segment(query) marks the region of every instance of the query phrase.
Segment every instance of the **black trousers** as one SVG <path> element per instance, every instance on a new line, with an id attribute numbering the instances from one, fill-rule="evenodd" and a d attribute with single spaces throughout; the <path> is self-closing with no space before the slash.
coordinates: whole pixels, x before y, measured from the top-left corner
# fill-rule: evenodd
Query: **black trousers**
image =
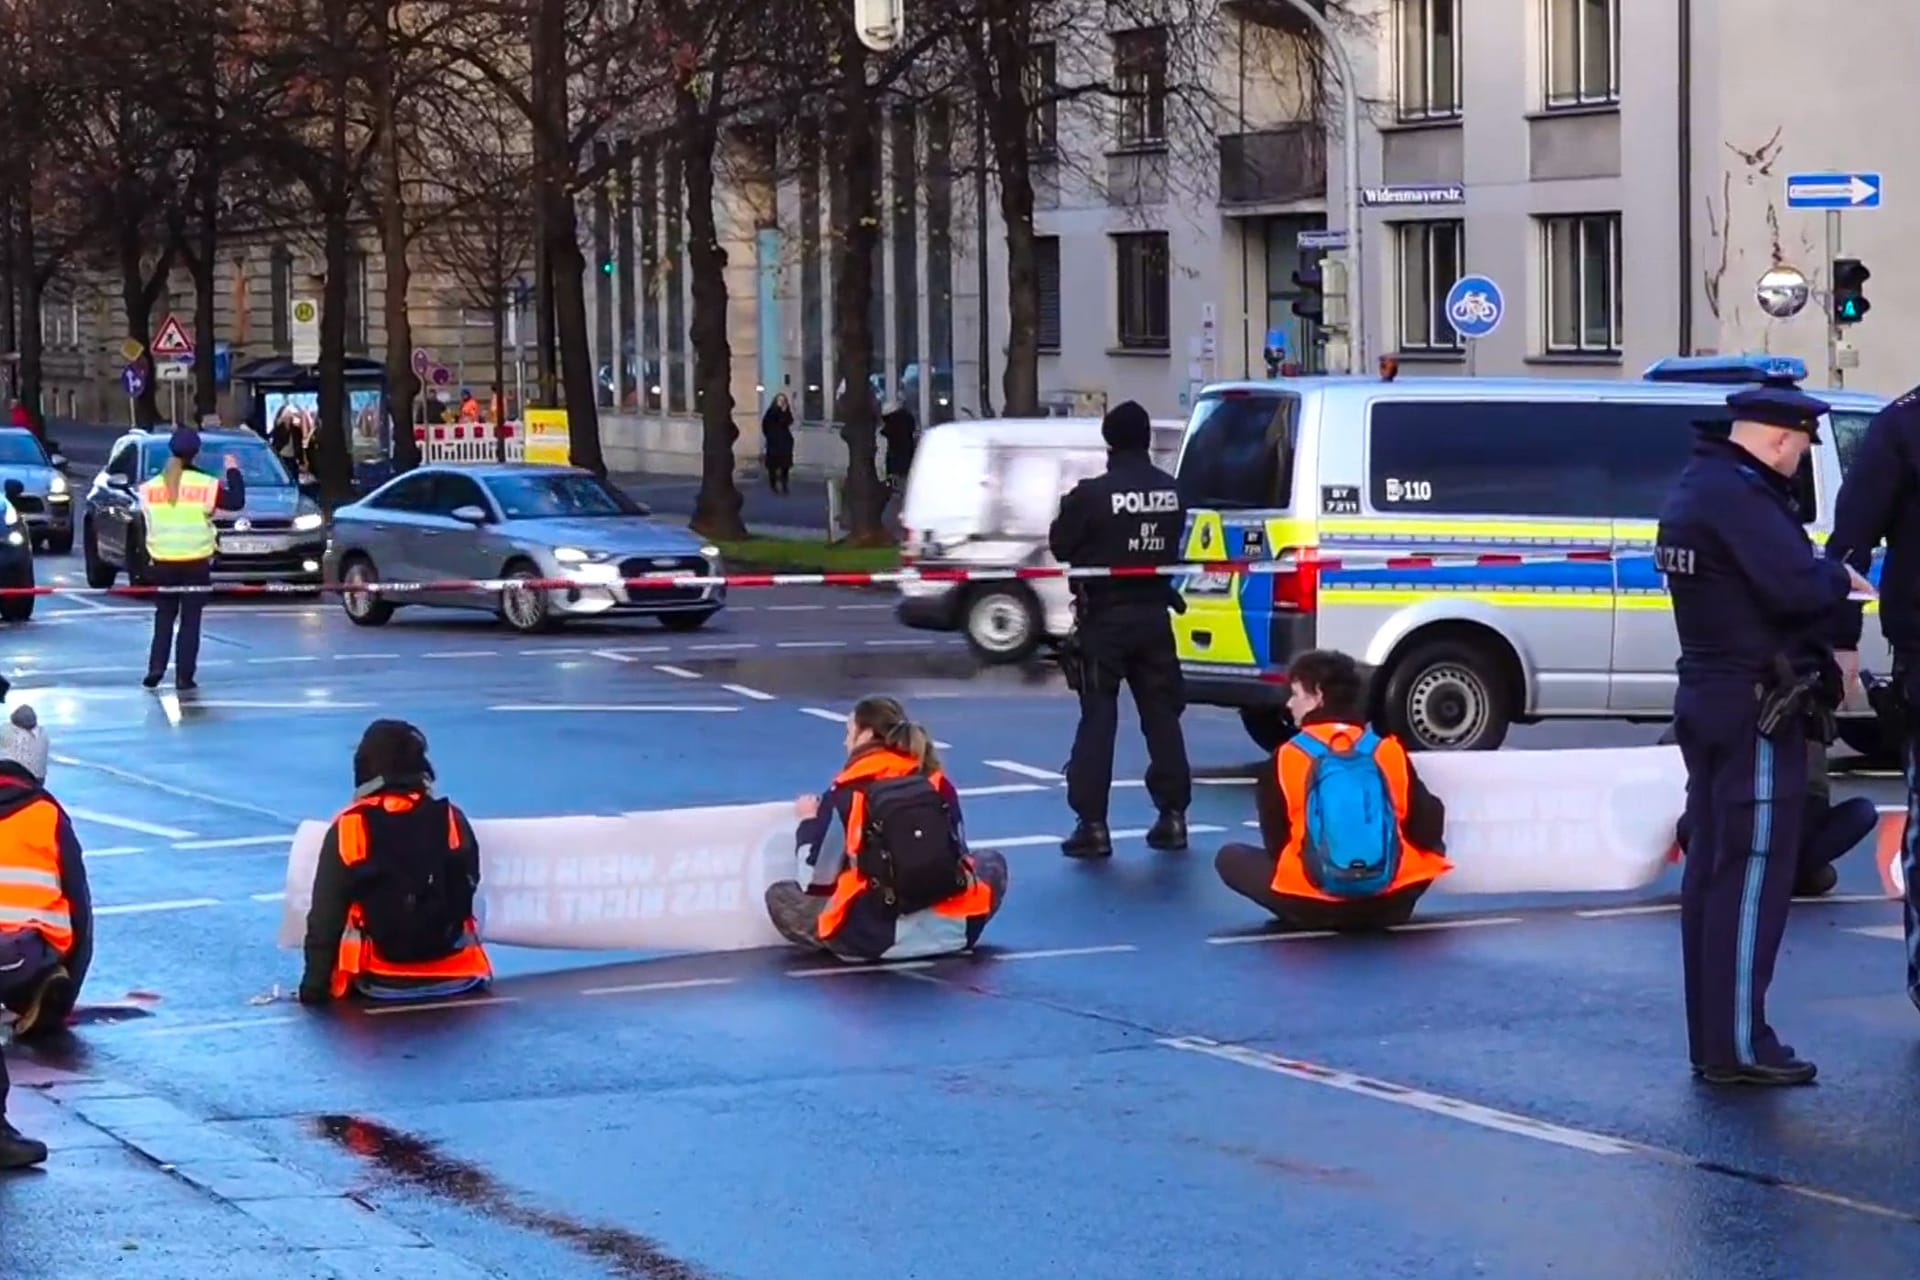
<path id="1" fill-rule="evenodd" d="M 1216 856 L 1216 870 L 1224 884 L 1264 908 L 1290 927 L 1305 931 L 1373 931 L 1406 924 L 1431 883 L 1423 883 L 1373 898 L 1336 903 L 1278 895 L 1271 890 L 1277 855 L 1247 844 L 1226 844 Z"/>
<path id="2" fill-rule="evenodd" d="M 766 460 L 766 468 L 769 487 L 775 493 L 790 491 L 790 478 L 793 462 L 791 454 L 778 454 L 768 453 Z"/>
<path id="3" fill-rule="evenodd" d="M 1907 807 L 1899 858 L 1900 881 L 1904 891 L 1904 931 L 1907 960 L 1907 989 L 1911 1002 L 1920 1009 L 1920 886 L 1916 886 L 1916 873 L 1920 871 L 1920 655 L 1896 654 L 1891 677 L 1904 707 L 1902 759 L 1907 792 Z"/>
<path id="4" fill-rule="evenodd" d="M 1086 665 L 1080 692 L 1080 717 L 1066 773 L 1069 806 L 1084 823 L 1107 821 L 1118 720 L 1118 697 L 1123 682 L 1133 695 L 1149 754 L 1145 785 L 1158 810 L 1183 812 L 1191 805 L 1192 779 L 1180 721 L 1184 708 L 1184 685 L 1169 614 L 1163 605 L 1110 606 L 1080 626 L 1078 634 Z"/>
<path id="5" fill-rule="evenodd" d="M 149 679 L 158 680 L 167 671 L 169 651 L 174 651 L 176 682 L 191 683 L 195 680 L 201 639 L 202 613 L 209 597 L 206 593 L 157 595 L 154 625 L 147 670 Z M 151 582 L 157 586 L 208 586 L 211 582 L 211 561 L 191 561 L 187 562 L 153 562 L 150 571 Z M 178 626 L 177 648 L 175 638 L 176 622 Z"/>
<path id="6" fill-rule="evenodd" d="M 1783 1063 L 1789 1055 L 1765 1018 L 1765 1000 L 1788 916 L 1801 853 L 1801 829 L 1808 790 L 1808 747 L 1800 727 L 1787 726 L 1771 740 L 1758 735 L 1752 685 L 1733 685 L 1723 689 L 1681 689 L 1676 698 L 1675 732 L 1688 773 L 1686 819 L 1691 833 L 1682 882 L 1682 939 L 1690 1050 L 1693 1063 L 1710 1067 Z"/>

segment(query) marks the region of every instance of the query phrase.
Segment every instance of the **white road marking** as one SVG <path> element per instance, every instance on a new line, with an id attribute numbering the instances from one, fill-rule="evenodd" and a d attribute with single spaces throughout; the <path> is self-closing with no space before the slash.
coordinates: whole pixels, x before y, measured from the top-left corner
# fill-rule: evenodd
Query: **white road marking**
<path id="1" fill-rule="evenodd" d="M 142 1037 L 167 1036 L 182 1036 L 276 1025 L 285 1025 L 308 1020 L 305 1016 L 298 1014 L 289 1014 L 174 1026 L 143 1028 L 137 1033 Z"/>
<path id="2" fill-rule="evenodd" d="M 844 725 L 847 718 L 845 715 L 823 708 L 815 707 L 803 707 L 799 709 L 802 714 L 821 720 Z"/>
<path id="3" fill-rule="evenodd" d="M 834 977 L 858 974 L 914 971 L 933 967 L 934 960 L 912 960 L 898 962 L 874 964 L 849 964 L 820 968 L 786 970 L 785 975 L 790 978 L 811 978 Z"/>
<path id="4" fill-rule="evenodd" d="M 296 825 L 301 819 L 288 817 L 275 811 L 218 795 L 181 787 L 117 766 L 91 761 L 56 753 L 50 759 L 64 766 L 103 774 L 130 783 L 147 787 L 163 793 L 202 804 L 248 813 L 284 825 Z M 181 833 L 190 837 L 195 833 Z"/>
<path id="5" fill-rule="evenodd" d="M 957 789 L 957 794 L 963 798 L 984 797 L 1045 792 L 1050 789 L 1033 783 L 1016 783 L 1014 784 L 1001 784 Z"/>
<path id="6" fill-rule="evenodd" d="M 1580 910 L 1573 913 L 1576 917 L 1589 920 L 1644 916 L 1673 913 L 1680 910 L 1680 903 L 1658 903 L 1598 909 Z"/>
<path id="7" fill-rule="evenodd" d="M 357 661 L 392 660 L 399 660 L 401 655 L 397 653 L 367 652 L 357 652 L 355 653 L 337 653 L 333 655 L 333 660 L 338 662 Z"/>
<path id="8" fill-rule="evenodd" d="M 586 655 L 595 651 L 574 647 L 535 647 L 516 651 L 518 656 L 533 657 L 576 656 Z"/>
<path id="9" fill-rule="evenodd" d="M 637 657 L 613 650 L 602 649 L 592 651 L 592 656 L 599 657 L 622 663 L 632 663 L 640 661 Z"/>
<path id="10" fill-rule="evenodd" d="M 1814 897 L 1797 897 L 1793 900 L 1798 903 L 1835 905 L 1888 904 L 1900 901 L 1897 897 L 1891 897 L 1885 894 L 1830 894 Z"/>
<path id="11" fill-rule="evenodd" d="M 829 649 L 846 647 L 847 642 L 832 640 L 810 640 L 808 641 L 798 641 L 776 642 L 776 649 Z"/>
<path id="12" fill-rule="evenodd" d="M 677 704 L 503 704 L 486 707 L 489 712 L 506 713 L 564 713 L 573 714 L 596 713 L 682 713 L 713 714 L 736 713 L 742 709 L 733 705 Z"/>
<path id="13" fill-rule="evenodd" d="M 743 685 L 726 683 L 719 686 L 728 691 L 755 701 L 776 701 L 775 695 Z"/>
<path id="14" fill-rule="evenodd" d="M 734 978 L 705 978 L 696 979 L 665 981 L 585 989 L 578 994 L 588 997 L 594 997 L 725 986 L 734 985 L 738 980 Z"/>
<path id="15" fill-rule="evenodd" d="M 1003 850 L 1007 849 L 1061 844 L 1064 837 L 1052 835 L 1031 835 L 996 839 L 969 838 L 968 843 L 971 847 L 989 850 Z"/>
<path id="16" fill-rule="evenodd" d="M 862 642 L 865 647 L 888 648 L 923 647 L 930 647 L 938 642 L 927 639 L 870 639 Z"/>
<path id="17" fill-rule="evenodd" d="M 279 701 L 228 699 L 195 699 L 186 705 L 202 709 L 305 711 L 363 710 L 377 707 L 377 703 L 361 701 L 342 701 L 329 699 L 283 700 Z"/>
<path id="18" fill-rule="evenodd" d="M 95 908 L 95 915 L 106 916 L 141 914 L 215 907 L 223 905 L 220 901 L 208 898 L 190 899 L 132 904 L 122 904 Z"/>
<path id="19" fill-rule="evenodd" d="M 1224 777 L 1222 778 L 1194 778 L 1194 784 L 1201 786 L 1229 787 L 1240 786 L 1256 786 L 1259 779 L 1247 777 Z"/>
<path id="20" fill-rule="evenodd" d="M 1207 945 L 1224 946 L 1286 942 L 1333 938 L 1339 936 L 1336 932 L 1321 930 L 1260 933 L 1246 935 L 1207 937 Z"/>
<path id="21" fill-rule="evenodd" d="M 652 668 L 661 673 L 683 679 L 697 680 L 702 678 L 701 674 L 682 667 L 664 664 L 658 664 Z"/>
<path id="22" fill-rule="evenodd" d="M 465 651 L 432 651 L 422 654 L 423 658 L 429 659 L 446 660 L 492 658 L 499 656 L 498 651 L 486 650 L 469 650 Z"/>
<path id="23" fill-rule="evenodd" d="M 1521 917 L 1476 917 L 1461 919 L 1446 919 L 1392 926 L 1388 932 L 1397 933 L 1431 932 L 1514 925 L 1524 923 Z"/>
<path id="24" fill-rule="evenodd" d="M 67 603 L 79 604 L 90 610 L 100 612 L 115 612 L 128 611 L 125 606 L 118 606 L 83 595 L 64 595 L 57 598 Z"/>
<path id="25" fill-rule="evenodd" d="M 748 642 L 744 643 L 707 643 L 690 645 L 690 650 L 696 652 L 720 652 L 739 651 L 755 649 L 759 647 L 758 643 Z"/>
<path id="26" fill-rule="evenodd" d="M 98 849 L 84 849 L 84 859 L 127 856 L 142 854 L 147 852 L 146 846 L 116 846 Z"/>
<path id="27" fill-rule="evenodd" d="M 172 840 L 193 839 L 197 834 L 192 831 L 130 818 L 126 818 L 69 805 L 64 808 L 71 818 Z"/>
<path id="28" fill-rule="evenodd" d="M 483 997 L 461 997 L 449 1000 L 407 1005 L 395 1005 L 369 1008 L 364 1011 L 371 1016 L 387 1016 L 405 1014 L 412 1014 L 450 1009 L 472 1008 L 519 1003 L 522 998 L 515 996 L 487 996 Z"/>
<path id="29" fill-rule="evenodd" d="M 1021 776 L 1044 781 L 1054 782 L 1063 781 L 1063 774 L 1007 760 L 985 760 L 985 764 L 990 767 Z"/>
<path id="30" fill-rule="evenodd" d="M 280 665 L 314 663 L 320 661 L 320 657 L 316 655 L 292 655 L 274 657 L 252 658 L 245 660 L 250 665 Z"/>
<path id="31" fill-rule="evenodd" d="M 286 896 L 284 890 L 275 892 L 259 893 L 250 895 L 251 901 L 258 903 L 268 903 L 284 901 Z"/>
<path id="32" fill-rule="evenodd" d="M 1112 945 L 997 953 L 990 957 L 996 961 L 1012 961 L 1049 959 L 1112 954 L 1135 953 L 1139 948 L 1131 944 L 1116 944 Z"/>
<path id="33" fill-rule="evenodd" d="M 172 848 L 179 850 L 203 850 L 266 846 L 290 846 L 294 837 L 289 835 L 257 836 L 215 839 L 199 839 L 173 842 Z"/>
<path id="34" fill-rule="evenodd" d="M 766 606 L 768 611 L 787 612 L 803 612 L 824 611 L 827 606 L 819 604 L 789 604 L 787 605 L 774 605 Z"/>
<path id="35" fill-rule="evenodd" d="M 1136 829 L 1117 829 L 1109 831 L 1111 838 L 1115 840 L 1141 839 L 1148 834 L 1149 828 L 1140 828 Z M 1189 834 L 1218 834 L 1224 832 L 1227 828 L 1206 824 L 1191 824 L 1188 828 Z"/>
<path id="36" fill-rule="evenodd" d="M 1879 939 L 1904 941 L 1904 927 L 1901 923 L 1887 925 L 1859 927 L 1847 931 L 1863 936 Z"/>
<path id="37" fill-rule="evenodd" d="M 896 606 L 892 604 L 842 604 L 835 606 L 838 611 L 892 611 Z"/>
<path id="38" fill-rule="evenodd" d="M 1612 1156 L 1636 1153 L 1644 1149 L 1626 1141 L 1487 1107 L 1483 1105 L 1308 1062 L 1294 1060 L 1240 1046 L 1221 1044 L 1198 1036 L 1159 1040 L 1160 1045 L 1184 1052 L 1198 1054 L 1331 1089 L 1462 1121 L 1477 1126 L 1597 1155 Z"/>

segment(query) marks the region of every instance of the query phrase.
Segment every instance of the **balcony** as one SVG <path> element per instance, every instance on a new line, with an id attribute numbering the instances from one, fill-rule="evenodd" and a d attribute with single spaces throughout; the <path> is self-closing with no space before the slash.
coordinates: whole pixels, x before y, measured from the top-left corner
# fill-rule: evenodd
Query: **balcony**
<path id="1" fill-rule="evenodd" d="M 1253 133 L 1224 135 L 1219 138 L 1219 203 L 1224 208 L 1242 208 L 1290 203 L 1324 198 L 1328 189 L 1325 132 L 1321 124 L 1305 122 Z"/>

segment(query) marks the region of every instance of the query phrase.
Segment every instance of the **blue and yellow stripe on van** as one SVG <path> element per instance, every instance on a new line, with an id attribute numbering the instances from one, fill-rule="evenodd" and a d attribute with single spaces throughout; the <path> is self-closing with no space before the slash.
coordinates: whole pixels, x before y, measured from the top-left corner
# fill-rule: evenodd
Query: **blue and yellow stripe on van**
<path id="1" fill-rule="evenodd" d="M 1275 638 L 1274 624 L 1274 574 L 1237 572 L 1186 578 L 1179 585 L 1188 608 L 1173 618 L 1179 660 L 1199 668 L 1223 667 L 1262 670 L 1284 663 L 1289 656 L 1287 640 Z M 1185 562 L 1199 564 L 1227 561 L 1245 563 L 1272 561 L 1280 550 L 1315 545 L 1315 521 L 1308 519 L 1201 510 L 1191 513 L 1182 550 Z"/>
<path id="2" fill-rule="evenodd" d="M 1604 561 L 1564 561 L 1506 565 L 1460 565 L 1413 568 L 1380 566 L 1324 569 L 1320 575 L 1320 605 L 1403 606 L 1450 593 L 1513 608 L 1610 609 L 1614 590 L 1613 568 Z M 1321 556 L 1336 561 L 1343 553 L 1385 555 L 1473 555 L 1500 554 L 1546 556 L 1576 552 L 1607 552 L 1613 547 L 1613 525 L 1608 521 L 1534 520 L 1465 521 L 1447 518 L 1328 517 L 1319 521 Z"/>
<path id="3" fill-rule="evenodd" d="M 1663 577 L 1654 565 L 1653 548 L 1657 534 L 1657 521 L 1621 521 L 1615 527 L 1616 608 L 1646 611 L 1671 610 L 1671 600 Z M 1867 576 L 1878 587 L 1884 563 L 1884 550 L 1876 549 Z M 1825 531 L 1808 530 L 1809 537 L 1818 546 L 1824 546 L 1829 535 Z M 1864 603 L 1866 613 L 1878 613 L 1878 600 Z"/>

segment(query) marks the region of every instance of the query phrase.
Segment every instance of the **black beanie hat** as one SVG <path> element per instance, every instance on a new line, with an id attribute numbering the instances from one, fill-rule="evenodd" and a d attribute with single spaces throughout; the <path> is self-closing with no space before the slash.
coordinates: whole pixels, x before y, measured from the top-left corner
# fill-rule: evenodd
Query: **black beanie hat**
<path id="1" fill-rule="evenodd" d="M 1152 437 L 1152 426 L 1150 416 L 1144 408 L 1136 402 L 1129 400 L 1109 410 L 1102 421 L 1102 435 L 1109 448 L 1116 451 L 1150 451 Z"/>

